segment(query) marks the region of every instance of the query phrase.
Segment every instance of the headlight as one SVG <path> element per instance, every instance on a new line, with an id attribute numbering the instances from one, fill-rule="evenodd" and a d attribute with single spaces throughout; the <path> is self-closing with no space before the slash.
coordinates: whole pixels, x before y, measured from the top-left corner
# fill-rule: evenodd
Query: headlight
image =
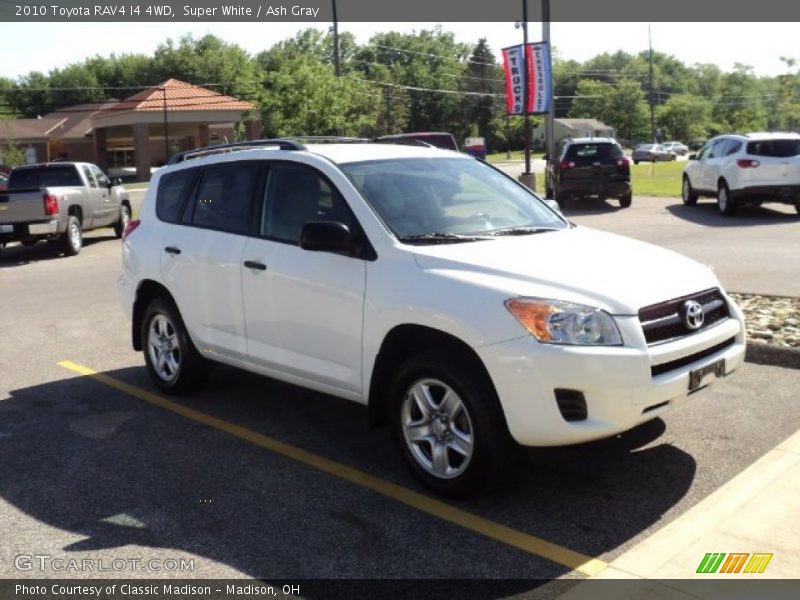
<path id="1" fill-rule="evenodd" d="M 561 301 L 530 298 L 518 298 L 505 301 L 506 307 L 537 340 L 548 343 L 576 345 L 622 345 L 622 340 L 617 325 L 609 314 L 598 308 Z"/>

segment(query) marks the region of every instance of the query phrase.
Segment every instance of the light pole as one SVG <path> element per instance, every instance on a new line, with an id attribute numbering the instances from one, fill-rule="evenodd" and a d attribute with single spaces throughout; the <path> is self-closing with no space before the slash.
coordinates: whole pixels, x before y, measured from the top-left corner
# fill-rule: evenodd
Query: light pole
<path id="1" fill-rule="evenodd" d="M 165 85 L 161 89 L 163 96 L 163 118 L 165 158 L 165 163 L 168 162 L 170 157 L 169 152 L 169 135 L 168 126 L 167 103 L 167 90 Z"/>
<path id="2" fill-rule="evenodd" d="M 341 74 L 340 55 L 339 43 L 338 24 L 337 7 L 336 0 L 332 0 L 333 20 L 334 55 L 335 74 L 338 78 Z"/>
<path id="3" fill-rule="evenodd" d="M 528 110 L 529 88 L 530 83 L 528 80 L 529 75 L 527 58 L 528 36 L 528 21 L 527 0 L 522 0 L 523 18 L 522 24 L 523 34 L 523 59 L 522 64 L 525 77 L 525 83 L 523 93 L 524 137 L 525 176 L 529 179 L 531 174 L 530 167 L 530 119 Z"/>

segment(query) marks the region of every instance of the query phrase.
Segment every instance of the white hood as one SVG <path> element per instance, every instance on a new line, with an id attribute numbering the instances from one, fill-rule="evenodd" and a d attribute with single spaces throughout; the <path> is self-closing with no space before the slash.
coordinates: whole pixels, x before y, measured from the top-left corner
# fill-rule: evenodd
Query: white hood
<path id="1" fill-rule="evenodd" d="M 500 237 L 489 241 L 422 246 L 415 247 L 415 259 L 421 268 L 464 279 L 471 279 L 495 286 L 502 286 L 510 295 L 544 297 L 583 303 L 599 307 L 618 315 L 635 315 L 642 307 L 719 286 L 719 282 L 709 268 L 670 250 L 628 238 L 583 227 L 576 227 L 568 230 L 519 236 Z"/>

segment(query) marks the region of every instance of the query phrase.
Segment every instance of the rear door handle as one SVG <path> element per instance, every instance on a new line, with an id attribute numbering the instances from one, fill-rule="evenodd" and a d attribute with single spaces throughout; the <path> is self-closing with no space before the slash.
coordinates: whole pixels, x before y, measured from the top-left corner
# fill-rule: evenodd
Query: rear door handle
<path id="1" fill-rule="evenodd" d="M 264 264 L 259 262 L 253 261 L 248 260 L 243 263 L 246 268 L 264 271 L 267 270 L 267 266 Z"/>
<path id="2" fill-rule="evenodd" d="M 173 255 L 177 255 L 181 254 L 181 250 L 179 248 L 171 246 L 164 247 L 164 251 L 168 253 Z"/>

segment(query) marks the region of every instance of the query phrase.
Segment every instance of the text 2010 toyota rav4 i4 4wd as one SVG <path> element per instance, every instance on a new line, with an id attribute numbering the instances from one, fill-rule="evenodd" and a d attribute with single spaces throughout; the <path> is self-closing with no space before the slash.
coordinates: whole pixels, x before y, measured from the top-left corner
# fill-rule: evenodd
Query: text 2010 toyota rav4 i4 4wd
<path id="1" fill-rule="evenodd" d="M 165 392 L 182 391 L 201 380 L 210 359 L 368 405 L 371 423 L 388 423 L 411 470 L 427 485 L 445 495 L 463 495 L 479 488 L 503 463 L 514 442 L 526 446 L 566 445 L 611 436 L 662 414 L 737 369 L 744 357 L 745 339 L 742 314 L 708 268 L 665 249 L 572 224 L 520 184 L 478 160 L 441 149 L 377 144 L 308 144 L 279 140 L 182 155 L 154 176 L 138 220 L 129 223 L 123 246 L 123 272 L 118 281 L 123 304 L 132 321 L 133 348 L 142 351 L 152 379 Z"/>

